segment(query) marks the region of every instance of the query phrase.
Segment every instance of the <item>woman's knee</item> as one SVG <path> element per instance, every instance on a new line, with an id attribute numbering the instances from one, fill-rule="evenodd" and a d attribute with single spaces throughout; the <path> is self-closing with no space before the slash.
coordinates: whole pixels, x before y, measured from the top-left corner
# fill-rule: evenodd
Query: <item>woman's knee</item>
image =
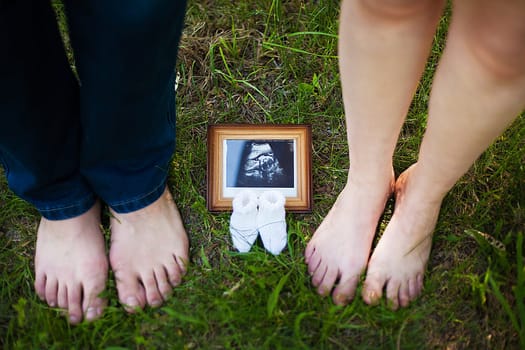
<path id="1" fill-rule="evenodd" d="M 441 4 L 444 1 L 428 0 L 353 0 L 369 15 L 379 20 L 396 21 L 414 17 L 431 12 L 440 11 L 442 7 Z"/>
<path id="2" fill-rule="evenodd" d="M 509 31 L 508 36 L 497 37 L 493 35 L 484 37 L 480 36 L 473 44 L 476 48 L 476 52 L 481 63 L 485 65 L 488 71 L 498 77 L 503 78 L 517 78 L 525 76 L 525 29 L 518 31 Z"/>
<path id="3" fill-rule="evenodd" d="M 497 78 L 508 79 L 525 77 L 525 4 L 511 1 L 498 2 L 494 1 L 487 2 L 483 1 L 484 6 L 473 7 L 469 9 L 463 9 L 458 5 L 457 17 L 463 15 L 469 18 L 464 24 L 466 34 L 465 38 L 466 43 L 485 70 Z"/>

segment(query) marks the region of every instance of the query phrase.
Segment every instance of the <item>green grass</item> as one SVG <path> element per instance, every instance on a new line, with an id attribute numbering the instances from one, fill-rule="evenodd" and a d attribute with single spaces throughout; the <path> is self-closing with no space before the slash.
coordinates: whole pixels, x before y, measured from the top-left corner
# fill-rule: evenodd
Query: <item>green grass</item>
<path id="1" fill-rule="evenodd" d="M 501 349 L 525 347 L 525 278 L 523 247 L 525 228 L 525 116 L 521 116 L 476 163 L 445 199 L 437 228 L 422 297 L 406 309 L 392 312 L 384 305 L 369 308 L 358 298 L 346 307 L 336 307 L 329 298 L 320 298 L 311 286 L 302 257 L 305 246 L 345 183 L 348 164 L 346 138 L 336 55 L 338 2 L 323 0 L 313 2 L 256 0 L 247 2 L 217 1 L 190 1 L 184 38 L 181 43 L 178 67 L 179 73 L 177 147 L 169 180 L 191 239 L 191 269 L 183 284 L 163 307 L 128 316 L 118 304 L 114 284 L 111 280 L 108 288 L 109 306 L 102 319 L 92 324 L 70 326 L 57 310 L 53 310 L 38 300 L 33 290 L 33 255 L 38 214 L 32 207 L 9 192 L 3 175 L 0 181 L 0 348 L 11 349 L 164 349 L 266 349 L 419 349 L 423 348 L 474 349 L 486 348 Z M 229 214 L 210 214 L 206 209 L 206 129 L 209 124 L 231 122 L 254 123 L 310 123 L 313 128 L 314 211 L 310 214 L 288 214 L 289 248 L 277 258 L 258 247 L 248 254 L 236 254 L 231 247 L 228 229 Z M 441 22 L 428 64 L 402 132 L 396 154 L 395 167 L 397 174 L 414 162 L 426 122 L 428 96 L 433 72 L 443 47 L 448 20 L 446 16 Z M 385 225 L 392 207 L 390 202 L 381 226 Z"/>

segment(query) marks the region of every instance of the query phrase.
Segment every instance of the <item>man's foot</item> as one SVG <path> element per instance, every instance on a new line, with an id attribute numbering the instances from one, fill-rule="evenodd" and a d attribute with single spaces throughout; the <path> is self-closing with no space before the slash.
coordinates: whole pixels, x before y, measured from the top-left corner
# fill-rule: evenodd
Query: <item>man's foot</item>
<path id="1" fill-rule="evenodd" d="M 369 181 L 358 183 L 350 179 L 326 217 L 317 230 L 306 248 L 305 257 L 309 272 L 312 277 L 312 283 L 321 295 L 329 295 L 337 281 L 337 285 L 332 293 L 334 302 L 339 305 L 343 305 L 353 299 L 360 276 L 366 267 L 372 242 L 378 222 L 388 198 L 393 190 L 394 177 L 393 172 L 380 181 Z"/>
<path id="2" fill-rule="evenodd" d="M 189 245 L 187 235 L 177 208 L 169 190 L 166 188 L 164 194 L 154 202 L 145 208 L 126 214 L 119 214 L 112 211 L 112 218 L 110 219 L 111 233 L 110 262 L 114 273 L 120 301 L 124 304 L 128 312 L 132 312 L 137 308 L 142 308 L 147 304 L 153 307 L 160 306 L 171 294 L 172 288 L 180 284 L 188 262 L 188 254 Z"/>
<path id="3" fill-rule="evenodd" d="M 100 317 L 106 304 L 106 300 L 98 296 L 105 289 L 108 269 L 104 240 L 100 226 L 100 204 L 98 203 L 85 213 L 75 218 L 53 221 L 42 218 L 38 229 L 35 259 L 35 288 L 38 296 L 52 307 L 58 307 L 67 311 L 70 323 L 76 324 L 84 320 L 91 321 Z"/>
<path id="4" fill-rule="evenodd" d="M 438 199 L 430 198 L 429 191 L 414 184 L 414 172 L 417 168 L 413 165 L 399 176 L 395 186 L 396 201 L 393 216 L 370 259 L 362 293 L 363 300 L 369 304 L 376 304 L 382 296 L 383 289 L 386 288 L 386 296 L 392 309 L 396 309 L 400 306 L 405 307 L 419 295 L 422 289 L 424 273 L 431 249 L 432 237 L 439 213 L 442 197 Z"/>

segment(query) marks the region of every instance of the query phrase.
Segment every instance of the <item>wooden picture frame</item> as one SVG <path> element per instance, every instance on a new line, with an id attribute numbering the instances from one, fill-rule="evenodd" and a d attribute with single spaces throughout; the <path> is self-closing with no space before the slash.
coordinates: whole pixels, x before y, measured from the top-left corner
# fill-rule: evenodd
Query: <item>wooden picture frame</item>
<path id="1" fill-rule="evenodd" d="M 285 208 L 291 212 L 311 212 L 312 208 L 311 142 L 311 125 L 265 125 L 223 124 L 221 125 L 209 125 L 208 130 L 207 207 L 211 212 L 228 211 L 232 209 L 232 200 L 236 193 L 244 189 L 249 189 L 259 193 L 266 190 L 278 190 L 283 193 L 286 199 Z"/>

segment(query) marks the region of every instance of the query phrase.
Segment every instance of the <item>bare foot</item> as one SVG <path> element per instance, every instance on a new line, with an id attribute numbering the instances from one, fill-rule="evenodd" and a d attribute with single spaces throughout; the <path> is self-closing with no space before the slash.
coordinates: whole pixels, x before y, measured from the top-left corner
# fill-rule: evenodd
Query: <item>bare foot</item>
<path id="1" fill-rule="evenodd" d="M 106 304 L 106 300 L 98 296 L 105 289 L 107 278 L 108 264 L 105 252 L 105 244 L 100 225 L 100 204 L 96 203 L 89 211 L 75 218 L 53 221 L 42 218 L 38 229 L 35 259 L 35 288 L 38 296 L 52 307 L 58 307 L 67 311 L 69 320 L 73 325 L 81 322 L 83 318 L 89 321 L 96 319 L 101 315 Z"/>
<path id="2" fill-rule="evenodd" d="M 120 301 L 124 304 L 128 312 L 132 312 L 137 308 L 142 308 L 147 304 L 153 307 L 160 306 L 171 294 L 172 288 L 180 284 L 182 278 L 186 271 L 189 245 L 187 235 L 177 208 L 169 190 L 166 188 L 164 194 L 154 202 L 145 208 L 126 214 L 119 214 L 112 211 L 112 218 L 110 219 L 111 233 L 110 264 L 114 272 Z"/>
<path id="3" fill-rule="evenodd" d="M 360 276 L 366 267 L 372 242 L 378 222 L 388 198 L 393 190 L 394 177 L 393 172 L 380 181 L 368 181 L 359 183 L 349 180 L 330 211 L 315 233 L 308 245 L 305 252 L 305 258 L 309 272 L 312 277 L 312 283 L 318 290 L 319 295 L 327 295 L 332 291 L 334 284 L 338 281 L 337 285 L 332 293 L 334 304 L 343 305 L 353 299 Z"/>
<path id="4" fill-rule="evenodd" d="M 400 306 L 405 307 L 419 295 L 422 289 L 424 273 L 431 249 L 432 237 L 439 213 L 442 197 L 431 199 L 429 193 L 424 188 L 414 186 L 413 178 L 415 164 L 400 175 L 396 183 L 395 189 L 396 197 L 395 210 L 391 220 L 373 253 L 369 261 L 367 274 L 362 293 L 364 301 L 369 304 L 376 304 L 382 296 L 383 288 L 386 288 L 386 295 L 393 310 Z"/>

